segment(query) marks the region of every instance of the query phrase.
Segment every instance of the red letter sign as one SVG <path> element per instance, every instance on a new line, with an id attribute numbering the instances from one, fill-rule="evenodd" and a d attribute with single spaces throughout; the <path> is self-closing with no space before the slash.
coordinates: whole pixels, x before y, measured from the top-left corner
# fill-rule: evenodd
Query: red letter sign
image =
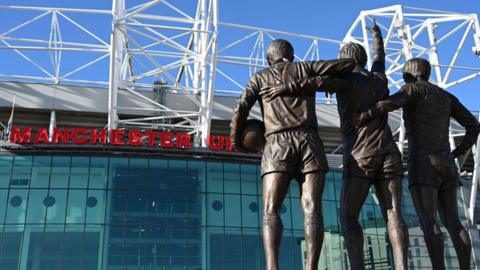
<path id="1" fill-rule="evenodd" d="M 72 141 L 76 144 L 84 144 L 88 139 L 85 135 L 87 134 L 87 130 L 84 128 L 74 128 L 72 134 Z M 79 135 L 84 135 L 80 137 Z"/>
<path id="2" fill-rule="evenodd" d="M 142 144 L 143 143 L 143 139 L 141 136 L 141 131 L 139 130 L 130 130 L 128 134 L 128 139 L 129 137 L 128 144 L 134 146 L 138 146 Z"/>
<path id="3" fill-rule="evenodd" d="M 174 146 L 172 140 L 173 142 L 173 133 L 171 132 L 161 132 L 160 135 L 160 146 L 164 148 L 171 148 Z"/>
<path id="4" fill-rule="evenodd" d="M 68 144 L 69 142 L 69 129 L 66 128 L 62 130 L 63 129 L 58 128 L 54 128 L 52 142 L 54 144 L 58 144 L 60 140 L 64 144 Z"/>
<path id="5" fill-rule="evenodd" d="M 32 128 L 25 128 L 23 132 L 24 133 L 21 133 L 20 128 L 14 128 L 16 127 L 12 128 L 10 136 L 10 142 L 13 143 L 20 143 L 18 144 L 30 143 L 31 138 L 31 134 Z"/>
<path id="6" fill-rule="evenodd" d="M 111 130 L 110 141 L 113 146 L 114 145 L 124 145 L 124 130 L 113 129 Z"/>
<path id="7" fill-rule="evenodd" d="M 91 129 L 90 142 L 88 143 L 92 144 L 96 144 L 97 140 L 100 139 L 100 143 L 102 144 L 106 144 L 107 140 L 107 129 L 103 128 L 104 129 L 101 129 L 100 133 L 94 128 Z"/>
<path id="8" fill-rule="evenodd" d="M 222 150 L 224 146 L 224 137 L 222 136 L 218 136 L 210 135 L 209 138 L 209 147 L 211 150 L 218 151 Z M 217 137 L 218 143 L 219 144 L 215 144 L 215 140 Z"/>
<path id="9" fill-rule="evenodd" d="M 188 149 L 191 148 L 190 141 L 191 141 L 190 134 L 186 133 L 176 133 L 176 147 L 179 148 L 184 148 Z"/>

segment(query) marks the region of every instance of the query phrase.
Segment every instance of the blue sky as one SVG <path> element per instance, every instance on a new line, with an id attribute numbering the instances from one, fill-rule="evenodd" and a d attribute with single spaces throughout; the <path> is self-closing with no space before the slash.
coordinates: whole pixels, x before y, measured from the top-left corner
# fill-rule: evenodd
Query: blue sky
<path id="1" fill-rule="evenodd" d="M 352 23 L 361 10 L 377 8 L 396 4 L 465 13 L 480 13 L 480 5 L 477 0 L 434 0 L 400 1 L 376 0 L 338 0 L 334 1 L 318 0 L 297 0 L 293 1 L 273 0 L 219 0 L 221 21 L 242 24 L 251 25 L 297 33 L 309 34 L 341 40 Z M 111 1 L 103 0 L 2 0 L 0 5 L 45 6 L 55 6 L 81 8 L 110 9 Z M 459 87 L 454 87 L 450 90 L 471 110 L 480 110 L 480 105 L 480 77 Z M 474 67 L 480 67 L 480 59 L 473 56 L 468 65 Z M 336 58 L 335 52 L 326 51 L 320 58 Z M 141 3 L 142 1 L 127 0 L 129 5 Z M 171 4 L 178 1 L 170 0 Z M 11 20 L 15 19 L 6 17 Z"/>

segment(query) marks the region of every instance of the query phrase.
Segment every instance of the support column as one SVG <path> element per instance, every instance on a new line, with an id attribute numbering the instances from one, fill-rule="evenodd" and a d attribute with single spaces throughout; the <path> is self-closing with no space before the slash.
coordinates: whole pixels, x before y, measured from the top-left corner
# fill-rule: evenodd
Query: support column
<path id="1" fill-rule="evenodd" d="M 409 26 L 405 24 L 404 20 L 403 11 L 403 7 L 399 5 L 400 6 L 396 6 L 397 11 L 397 19 L 399 23 L 398 35 L 402 37 L 403 53 L 406 61 L 412 58 L 412 49 L 411 45 L 412 43 L 412 39 L 411 32 Z M 400 127 L 399 134 L 399 141 L 397 145 L 403 157 L 404 152 L 405 136 L 406 132 L 403 119 L 403 111 L 402 111 Z"/>
<path id="2" fill-rule="evenodd" d="M 472 179 L 472 183 L 468 211 L 467 220 L 468 218 L 469 231 L 472 244 L 472 255 L 476 268 L 478 268 L 480 261 L 480 236 L 477 227 L 475 219 L 475 214 L 476 202 L 480 177 L 480 137 L 478 137 L 476 144 L 472 149 L 474 158 L 474 169 Z"/>
<path id="3" fill-rule="evenodd" d="M 120 29 L 121 25 L 118 21 L 124 15 L 125 7 L 125 0 L 113 0 L 112 7 L 112 32 L 110 40 L 110 64 L 109 85 L 108 108 L 108 120 L 107 127 L 109 132 L 117 127 L 118 116 L 117 111 L 117 106 L 118 88 L 120 85 L 122 66 L 122 51 L 124 36 Z"/>
<path id="4" fill-rule="evenodd" d="M 204 111 L 201 116 L 201 122 L 202 124 L 201 129 L 202 137 L 201 139 L 203 148 L 208 146 L 211 124 L 211 120 L 214 101 L 213 98 L 214 94 L 216 67 L 217 40 L 218 34 L 218 0 L 210 0 L 210 4 L 209 21 L 212 25 L 208 24 L 206 29 L 211 29 L 213 33 L 211 39 L 211 48 L 206 48 L 205 53 L 205 61 L 208 59 L 210 60 L 210 65 L 208 82 L 205 86 L 203 93 L 204 93 L 205 97 L 202 97 L 202 106 Z M 206 63 L 207 62 L 203 62 L 204 68 L 203 72 L 205 72 L 204 79 L 204 84 L 206 81 L 207 68 Z M 207 46 L 206 41 L 205 39 L 205 45 Z"/>
<path id="5" fill-rule="evenodd" d="M 51 114 L 49 126 L 49 141 L 52 142 L 54 129 L 56 126 L 56 113 L 53 109 L 51 112 Z"/>

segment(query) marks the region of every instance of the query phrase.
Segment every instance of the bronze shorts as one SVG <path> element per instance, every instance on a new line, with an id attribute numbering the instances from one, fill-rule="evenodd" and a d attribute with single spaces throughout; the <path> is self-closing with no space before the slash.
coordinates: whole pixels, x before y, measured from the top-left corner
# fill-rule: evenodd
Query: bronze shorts
<path id="1" fill-rule="evenodd" d="M 440 191 L 445 191 L 460 186 L 460 177 L 456 166 L 452 158 L 442 157 L 434 155 L 429 155 L 427 158 L 410 162 L 408 167 L 409 175 L 408 174 L 409 181 L 409 185 L 428 185 L 436 187 L 440 189 Z"/>
<path id="2" fill-rule="evenodd" d="M 289 130 L 271 134 L 266 137 L 266 142 L 263 153 L 261 164 L 261 173 L 262 177 L 266 174 L 274 172 L 288 172 L 295 176 L 316 171 L 328 172 L 328 165 L 323 144 L 317 132 L 311 129 L 298 128 L 298 129 Z"/>
<path id="3" fill-rule="evenodd" d="M 388 153 L 384 154 L 379 154 L 364 158 L 352 159 L 344 165 L 344 177 L 351 177 L 366 178 L 370 179 L 374 181 L 379 181 L 399 176 L 403 176 L 403 170 L 402 161 L 400 153 Z"/>

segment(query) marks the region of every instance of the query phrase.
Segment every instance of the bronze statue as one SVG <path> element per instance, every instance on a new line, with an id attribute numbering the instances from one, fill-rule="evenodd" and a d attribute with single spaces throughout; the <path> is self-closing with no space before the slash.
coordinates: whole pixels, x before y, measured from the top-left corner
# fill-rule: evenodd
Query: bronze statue
<path id="1" fill-rule="evenodd" d="M 340 60 L 305 62 L 293 62 L 294 56 L 293 46 L 287 41 L 278 39 L 271 42 L 267 50 L 267 59 L 270 67 L 263 70 L 253 75 L 241 96 L 233 113 L 231 124 L 231 139 L 236 148 L 242 150 L 240 137 L 251 108 L 257 100 L 261 109 L 265 126 L 266 144 L 264 148 L 261 165 L 263 186 L 263 237 L 266 260 L 266 268 L 270 270 L 278 269 L 278 258 L 283 226 L 279 214 L 291 180 L 296 177 L 301 191 L 301 204 L 304 215 L 305 240 L 307 252 L 306 269 L 310 270 L 317 269 L 319 257 L 323 241 L 323 222 L 321 201 L 324 184 L 324 176 L 328 166 L 322 142 L 317 133 L 318 126 L 315 109 L 315 93 L 305 93 L 300 95 L 275 97 L 268 102 L 260 95 L 260 91 L 266 87 L 303 78 L 323 75 L 340 76 L 350 73 L 355 66 L 352 60 Z"/>
<path id="2" fill-rule="evenodd" d="M 480 125 L 473 115 L 463 106 L 455 96 L 428 81 L 430 76 L 431 68 L 430 63 L 423 59 L 415 58 L 406 62 L 403 68 L 403 77 L 406 84 L 397 93 L 378 103 L 370 109 L 359 116 L 356 121 L 359 126 L 399 108 L 403 108 L 403 115 L 408 143 L 408 169 L 409 187 L 424 236 L 433 269 L 445 269 L 444 258 L 444 241 L 439 226 L 436 221 L 437 211 L 451 238 L 459 261 L 460 269 L 470 269 L 471 245 L 468 234 L 459 218 L 457 206 L 457 188 L 460 184 L 458 171 L 454 158 L 464 154 L 468 151 L 476 140 L 480 130 Z M 449 141 L 450 116 L 467 129 L 462 141 L 451 153 Z"/>
<path id="3" fill-rule="evenodd" d="M 317 90 L 336 93 L 339 114 L 341 122 L 343 153 L 344 181 L 342 187 L 340 214 L 342 228 L 348 252 L 351 269 L 364 269 L 363 248 L 363 231 L 358 219 L 361 208 L 368 194 L 370 187 L 374 185 L 382 213 L 387 225 L 388 233 L 393 249 L 396 269 L 407 269 L 408 230 L 401 216 L 401 198 L 403 170 L 402 166 L 401 155 L 395 143 L 389 126 L 387 114 L 379 115 L 366 125 L 357 128 L 354 124 L 354 118 L 378 101 L 388 97 L 389 93 L 387 78 L 385 74 L 385 55 L 383 41 L 380 29 L 375 22 L 374 27 L 370 29 L 373 35 L 374 49 L 374 61 L 370 72 L 364 68 L 367 62 L 367 56 L 363 47 L 355 43 L 350 43 L 343 46 L 340 52 L 340 58 L 347 59 L 354 59 L 356 66 L 352 74 L 342 79 L 326 76 L 311 77 L 281 85 L 275 86 L 262 91 L 263 96 L 268 99 L 283 95 L 296 95 L 304 93 L 313 93 Z"/>

